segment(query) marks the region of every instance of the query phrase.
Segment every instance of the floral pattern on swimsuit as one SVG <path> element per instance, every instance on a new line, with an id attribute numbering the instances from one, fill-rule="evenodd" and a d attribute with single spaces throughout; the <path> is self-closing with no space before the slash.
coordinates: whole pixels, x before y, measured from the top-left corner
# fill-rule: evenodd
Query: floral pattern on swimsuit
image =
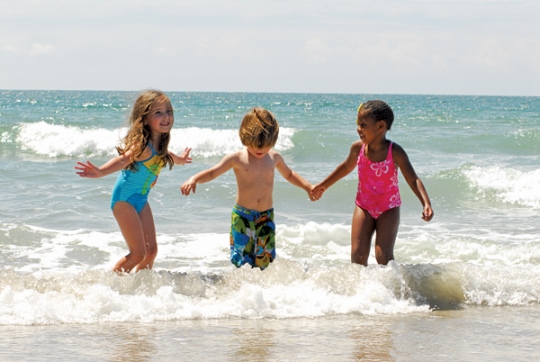
<path id="1" fill-rule="evenodd" d="M 380 162 L 371 162 L 365 155 L 365 145 L 362 145 L 357 162 L 359 179 L 358 190 L 356 200 L 356 205 L 365 210 L 376 220 L 384 211 L 401 206 L 401 201 L 398 183 L 398 172 L 392 157 L 392 147 L 393 143 L 391 141 L 388 151 L 386 159 Z"/>

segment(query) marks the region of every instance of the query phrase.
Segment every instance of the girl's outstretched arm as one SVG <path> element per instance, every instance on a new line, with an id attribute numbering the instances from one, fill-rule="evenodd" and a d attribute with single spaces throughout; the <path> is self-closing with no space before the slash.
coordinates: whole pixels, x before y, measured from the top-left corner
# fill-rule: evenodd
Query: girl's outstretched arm
<path id="1" fill-rule="evenodd" d="M 192 158 L 189 155 L 192 149 L 190 147 L 186 147 L 183 152 L 179 155 L 174 154 L 174 153 L 169 151 L 169 155 L 173 158 L 174 164 L 181 165 L 192 162 Z"/>
<path id="2" fill-rule="evenodd" d="M 217 164 L 210 168 L 202 171 L 195 175 L 191 177 L 181 185 L 181 191 L 183 195 L 188 196 L 191 192 L 196 193 L 196 185 L 200 183 L 205 183 L 210 181 L 216 178 L 227 171 L 232 168 L 237 157 L 237 153 L 226 155 L 218 164 Z"/>
<path id="3" fill-rule="evenodd" d="M 81 177 L 94 178 L 98 178 L 103 177 L 118 171 L 124 168 L 129 164 L 131 151 L 129 151 L 122 155 L 116 156 L 100 167 L 96 166 L 89 161 L 85 163 L 78 161 L 76 166 L 74 168 L 79 171 L 75 172 Z"/>
<path id="4" fill-rule="evenodd" d="M 406 153 L 402 147 L 394 143 L 393 146 L 393 156 L 394 160 L 401 171 L 410 188 L 415 194 L 423 205 L 422 219 L 429 221 L 433 218 L 434 214 L 429 197 L 421 179 L 417 175 Z"/>
<path id="5" fill-rule="evenodd" d="M 327 189 L 342 178 L 349 174 L 356 167 L 359 153 L 362 145 L 362 141 L 357 141 L 352 144 L 349 154 L 346 159 L 339 165 L 336 168 L 333 172 L 322 181 L 314 186 L 312 193 L 315 197 L 317 201 Z"/>

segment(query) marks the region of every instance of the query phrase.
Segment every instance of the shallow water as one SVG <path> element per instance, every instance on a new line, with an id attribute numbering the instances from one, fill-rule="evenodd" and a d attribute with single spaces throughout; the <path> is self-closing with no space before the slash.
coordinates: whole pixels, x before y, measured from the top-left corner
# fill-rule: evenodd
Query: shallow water
<path id="1" fill-rule="evenodd" d="M 76 161 L 88 159 L 99 165 L 113 156 L 135 93 L 120 92 L 0 91 L 0 158 L 3 172 L 0 181 L 0 359 L 34 360 L 67 359 L 76 354 L 78 360 L 117 360 L 129 355 L 134 360 L 172 360 L 178 356 L 208 360 L 389 360 L 408 361 L 457 360 L 470 361 L 539 359 L 533 345 L 539 340 L 538 307 L 540 300 L 540 98 L 405 95 L 194 93 L 170 92 L 176 113 L 170 149 L 178 152 L 187 146 L 193 147 L 193 164 L 162 172 L 150 198 L 158 235 L 159 252 L 154 270 L 120 277 L 109 270 L 127 250 L 108 205 L 115 176 L 92 180 L 78 178 L 72 169 Z M 383 98 L 393 107 L 396 118 L 388 137 L 403 146 L 430 194 L 436 217 L 428 224 L 420 219 L 421 205 L 401 178 L 401 223 L 395 249 L 396 262 L 386 267 L 376 266 L 372 252 L 368 268 L 350 264 L 350 224 L 358 178 L 353 172 L 332 187 L 318 203 L 311 203 L 304 192 L 276 175 L 274 201 L 277 229 L 277 259 L 266 271 L 233 268 L 228 260 L 229 219 L 237 187 L 232 172 L 199 187 L 196 196 L 182 197 L 178 188 L 187 178 L 241 147 L 236 131 L 245 111 L 256 105 L 270 108 L 280 123 L 280 137 L 276 147 L 289 166 L 313 183 L 323 179 L 343 160 L 355 135 L 355 110 L 362 100 Z"/>
<path id="2" fill-rule="evenodd" d="M 540 336 L 540 311 L 539 307 L 525 308 L 506 307 L 496 308 L 473 307 L 460 310 L 403 315 L 371 316 L 356 315 L 285 319 L 227 319 L 187 320 L 151 323 L 115 323 L 20 326 L 0 326 L 0 340 L 12 341 L 0 350 L 0 359 L 41 361 L 60 360 L 94 361 L 168 361 L 191 360 L 215 361 L 416 361 L 533 361 L 540 358 L 540 353 L 536 347 Z"/>

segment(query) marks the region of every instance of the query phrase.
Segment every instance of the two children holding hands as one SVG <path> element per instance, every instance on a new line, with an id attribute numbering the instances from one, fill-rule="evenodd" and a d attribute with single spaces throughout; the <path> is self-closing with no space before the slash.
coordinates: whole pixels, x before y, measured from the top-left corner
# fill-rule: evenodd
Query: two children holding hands
<path id="1" fill-rule="evenodd" d="M 357 131 L 360 139 L 353 143 L 348 156 L 326 179 L 314 186 L 288 167 L 280 154 L 272 149 L 278 138 L 279 126 L 273 114 L 262 108 L 254 108 L 244 117 L 239 130 L 240 139 L 245 148 L 240 151 L 225 156 L 218 164 L 191 177 L 181 187 L 182 194 L 187 195 L 195 191 L 197 184 L 211 181 L 232 168 L 236 177 L 238 191 L 231 218 L 230 245 L 230 261 L 238 267 L 246 263 L 254 267 L 265 268 L 275 259 L 275 232 L 273 200 L 274 169 L 278 170 L 288 182 L 305 190 L 312 201 L 318 200 L 329 187 L 358 167 L 359 183 L 351 230 L 351 262 L 367 265 L 373 234 L 375 234 L 375 253 L 378 264 L 385 264 L 394 259 L 393 251 L 399 225 L 401 201 L 399 191 L 397 169 L 401 169 L 406 181 L 423 205 L 422 219 L 429 221 L 433 216 L 430 200 L 422 182 L 415 172 L 404 149 L 386 138 L 386 132 L 391 128 L 394 117 L 392 109 L 384 102 L 376 100 L 359 105 L 357 116 Z"/>

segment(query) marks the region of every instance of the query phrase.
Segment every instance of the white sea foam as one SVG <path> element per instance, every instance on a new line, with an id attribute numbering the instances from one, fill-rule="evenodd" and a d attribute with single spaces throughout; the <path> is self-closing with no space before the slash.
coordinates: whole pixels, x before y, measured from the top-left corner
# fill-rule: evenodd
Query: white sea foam
<path id="1" fill-rule="evenodd" d="M 400 272 L 390 269 L 362 270 L 359 266 L 350 265 L 343 269 L 305 271 L 300 264 L 283 260 L 277 262 L 264 272 L 246 267 L 237 269 L 232 266 L 220 274 L 185 273 L 158 271 L 116 276 L 113 272 L 95 271 L 72 273 L 65 271 L 36 272 L 29 275 L 20 275 L 8 270 L 1 271 L 2 279 L 11 281 L 0 283 L 0 325 L 15 324 L 94 323 L 101 322 L 175 320 L 182 319 L 215 318 L 277 318 L 310 317 L 350 313 L 381 314 L 407 313 L 430 310 L 427 305 L 418 305 L 412 300 L 403 299 L 386 286 Z"/>
<path id="2" fill-rule="evenodd" d="M 116 154 L 115 148 L 126 133 L 126 128 L 111 130 L 99 128 L 95 129 L 83 129 L 78 127 L 50 124 L 42 121 L 34 123 L 24 123 L 17 127 L 18 131 L 16 141 L 22 150 L 32 152 L 38 155 L 53 158 L 63 156 L 74 157 L 111 156 Z M 240 149 L 242 145 L 239 139 L 237 130 L 219 130 L 207 128 L 188 127 L 184 129 L 173 129 L 171 135 L 170 149 L 179 153 L 186 147 L 193 147 L 192 155 L 196 157 L 219 157 Z M 280 136 L 276 145 L 276 150 L 284 151 L 294 147 L 292 140 L 295 130 L 290 128 L 280 128 Z M 3 135 L 2 139 L 10 139 L 9 135 Z"/>
<path id="3" fill-rule="evenodd" d="M 78 156 L 113 155 L 115 152 L 115 147 L 121 137 L 120 130 L 92 129 L 82 129 L 77 127 L 49 124 L 44 121 L 33 123 L 24 123 L 19 126 L 19 132 L 16 140 L 22 150 L 29 151 L 41 156 L 51 157 L 68 156 Z"/>
<path id="4" fill-rule="evenodd" d="M 540 169 L 529 171 L 523 171 L 507 167 L 495 166 L 483 167 L 471 166 L 463 171 L 472 187 L 477 188 L 479 193 L 495 192 L 498 200 L 505 203 L 513 204 L 531 207 L 536 209 L 540 209 Z"/>
<path id="5" fill-rule="evenodd" d="M 184 129 L 173 129 L 171 135 L 170 149 L 175 149 L 178 153 L 186 147 L 191 147 L 194 156 L 207 158 L 210 157 L 221 157 L 232 152 L 235 152 L 243 147 L 239 138 L 237 130 L 217 130 L 206 128 L 189 127 Z M 288 128 L 280 128 L 280 132 L 278 140 L 276 144 L 275 149 L 281 152 L 290 149 L 294 147 L 292 140 L 294 133 L 294 129 Z"/>
<path id="6" fill-rule="evenodd" d="M 387 267 L 377 266 L 372 255 L 368 268 L 350 263 L 349 226 L 338 224 L 319 224 L 310 222 L 303 225 L 283 225 L 278 228 L 277 245 L 278 258 L 264 271 L 244 266 L 238 270 L 228 262 L 228 233 L 158 234 L 159 252 L 154 271 L 119 275 L 110 271 L 113 264 L 127 251 L 121 235 L 117 230 L 109 233 L 83 230 L 64 231 L 27 227 L 23 231 L 12 225 L 1 225 L 2 235 L 16 240 L 21 236 L 37 240 L 5 245 L 4 252 L 8 251 L 13 264 L 0 270 L 0 325 L 21 324 L 94 323 L 113 321 L 150 321 L 210 318 L 281 318 L 312 317 L 346 314 L 399 314 L 428 311 L 432 308 L 455 308 L 462 304 L 479 305 L 524 305 L 540 302 L 540 285 L 537 276 L 540 271 L 536 262 L 540 257 L 530 238 L 515 236 L 515 243 L 497 242 L 508 235 L 490 234 L 493 243 L 479 237 L 466 239 L 440 229 L 425 231 L 423 235 L 407 233 L 397 239 L 396 254 L 400 263 L 391 262 Z"/>

